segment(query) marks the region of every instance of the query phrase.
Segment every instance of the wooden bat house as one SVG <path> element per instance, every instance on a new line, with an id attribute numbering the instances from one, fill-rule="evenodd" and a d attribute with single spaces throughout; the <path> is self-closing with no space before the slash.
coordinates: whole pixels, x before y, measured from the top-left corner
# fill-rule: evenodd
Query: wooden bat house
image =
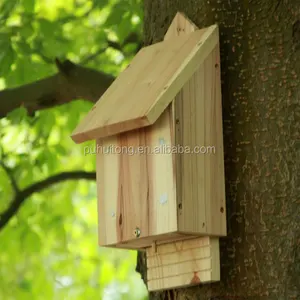
<path id="1" fill-rule="evenodd" d="M 72 139 L 77 143 L 95 139 L 97 148 L 96 166 L 97 178 L 99 222 L 99 246 L 144 250 L 147 252 L 148 287 L 150 291 L 179 287 L 220 280 L 219 237 L 226 236 L 226 214 L 222 122 L 221 82 L 220 77 L 219 31 L 217 24 L 200 30 L 183 13 L 177 13 L 165 36 L 163 41 L 143 48 L 139 51 L 128 66 L 115 80 L 73 132 Z"/>

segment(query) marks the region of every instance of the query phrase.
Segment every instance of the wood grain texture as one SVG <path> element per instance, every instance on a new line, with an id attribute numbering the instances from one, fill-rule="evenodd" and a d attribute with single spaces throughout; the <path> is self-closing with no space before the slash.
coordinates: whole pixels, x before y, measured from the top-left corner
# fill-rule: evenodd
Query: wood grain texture
<path id="1" fill-rule="evenodd" d="M 124 242 L 112 245 L 108 245 L 107 247 L 121 248 L 125 249 L 145 251 L 150 247 L 153 247 L 154 244 L 156 248 L 156 246 L 159 245 L 163 245 L 177 241 L 181 241 L 186 240 L 193 238 L 196 238 L 197 236 L 189 234 L 183 234 L 176 232 L 171 232 L 164 234 L 160 234 L 147 237 L 143 237 L 138 239 L 132 239 L 128 241 L 124 241 Z"/>
<path id="2" fill-rule="evenodd" d="M 206 57 L 212 50 L 218 42 L 218 28 L 215 24 L 210 27 L 161 42 L 141 49 L 129 65 L 117 78 L 99 100 L 81 123 L 77 127 L 73 133 L 72 138 L 77 144 L 91 139 L 96 139 L 147 126 L 153 124 L 165 110 L 185 83 L 186 83 Z"/>
<path id="3" fill-rule="evenodd" d="M 191 151 L 196 147 L 215 146 L 215 154 L 175 154 L 176 188 L 176 193 L 178 212 L 178 227 L 181 232 L 222 236 L 226 235 L 226 213 L 224 167 L 223 144 L 222 113 L 219 43 L 215 47 L 202 63 L 188 82 L 182 88 L 173 101 L 171 107 L 174 120 L 175 134 L 174 145 L 188 146 Z M 177 13 L 172 22 L 164 38 L 166 40 L 176 36 L 186 35 L 198 29 L 183 13 Z"/>
<path id="4" fill-rule="evenodd" d="M 226 235 L 226 219 L 225 214 L 220 216 L 219 206 L 225 202 L 224 189 L 223 146 L 221 103 L 220 83 L 220 76 L 215 67 L 219 64 L 219 55 L 217 46 L 205 60 L 189 81 L 185 84 L 172 103 L 170 109 L 173 117 L 174 135 L 174 145 L 179 146 L 188 146 L 190 150 L 200 146 L 206 146 L 213 142 L 218 151 L 213 156 L 205 154 L 174 154 L 175 161 L 174 165 L 176 177 L 176 195 L 178 214 L 178 224 L 179 230 L 185 232 L 191 231 L 197 234 L 209 232 L 216 235 Z M 168 243 L 160 246 L 156 244 L 147 249 L 147 284 L 149 291 L 163 290 L 206 283 L 220 280 L 220 265 L 219 238 L 202 237 L 200 238 Z M 165 39 L 191 32 L 198 28 L 182 14 L 177 13 L 165 36 Z M 217 181 L 216 188 L 212 191 L 215 181 Z M 225 209 L 221 209 L 223 214 Z"/>
<path id="5" fill-rule="evenodd" d="M 186 35 L 200 29 L 182 12 L 177 12 L 177 13 L 173 19 L 164 37 L 164 40 L 168 40 L 178 36 Z"/>
<path id="6" fill-rule="evenodd" d="M 219 68 L 219 57 L 218 46 L 216 46 L 188 81 L 155 123 L 151 126 L 145 127 L 111 136 L 98 140 L 98 145 L 113 150 L 119 150 L 114 153 L 97 153 L 97 167 L 99 210 L 99 244 L 105 246 L 115 246 L 131 249 L 148 247 L 155 243 L 171 241 L 178 237 L 186 237 L 212 235 L 219 236 L 226 235 L 226 215 L 224 189 L 223 149 L 221 103 Z M 177 28 L 166 33 L 167 40 L 174 31 L 178 35 L 185 35 L 196 29 L 186 18 L 178 13 L 172 24 Z M 170 152 L 166 153 L 162 150 L 170 150 L 172 146 L 188 146 L 191 151 L 196 147 L 213 145 L 216 149 L 216 154 L 195 154 Z M 135 237 L 135 230 L 140 231 L 140 235 Z M 137 152 L 142 147 L 143 153 Z M 160 147 L 160 151 L 155 151 Z"/>
<path id="7" fill-rule="evenodd" d="M 148 289 L 151 291 L 174 288 L 191 285 L 216 281 L 220 280 L 220 273 L 219 242 L 218 238 L 202 237 L 204 238 L 199 238 L 176 242 L 158 246 L 155 249 L 151 248 L 147 249 L 147 269 Z"/>
<path id="8" fill-rule="evenodd" d="M 139 129 L 103 139 L 97 141 L 98 149 L 97 154 L 97 178 L 99 217 L 99 244 L 105 246 L 110 245 L 123 244 L 128 248 L 144 246 L 148 246 L 161 235 L 167 234 L 178 231 L 177 222 L 177 209 L 175 191 L 175 183 L 174 162 L 172 154 L 167 151 L 162 151 L 164 146 L 172 146 L 173 120 L 168 108 L 153 126 Z M 141 231 L 137 241 L 134 232 L 137 227 Z M 106 149 L 111 149 L 111 153 L 107 153 Z M 149 236 L 154 238 L 144 240 Z M 170 239 L 175 238 L 171 234 Z"/>
<path id="9" fill-rule="evenodd" d="M 175 107 L 176 123 L 177 128 L 176 133 L 176 143 L 184 146 L 188 146 L 188 149 L 196 152 L 189 154 L 180 154 L 176 157 L 179 161 L 177 174 L 180 178 L 177 182 L 177 189 L 181 191 L 179 203 L 180 203 L 178 220 L 179 224 L 179 231 L 184 232 L 222 236 L 226 236 L 225 179 L 224 168 L 223 145 L 222 117 L 221 104 L 221 89 L 219 57 L 219 46 L 217 45 L 206 58 L 203 63 L 184 87 L 175 99 L 177 103 Z M 202 147 L 204 153 L 196 153 Z"/>

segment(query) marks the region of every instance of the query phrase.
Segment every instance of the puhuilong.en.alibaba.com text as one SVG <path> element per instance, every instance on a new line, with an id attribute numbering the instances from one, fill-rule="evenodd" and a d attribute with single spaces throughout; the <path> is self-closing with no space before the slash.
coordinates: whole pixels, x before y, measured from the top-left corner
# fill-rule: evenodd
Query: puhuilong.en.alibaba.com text
<path id="1" fill-rule="evenodd" d="M 215 154 L 216 150 L 215 146 L 194 146 L 194 147 L 178 145 L 176 146 L 164 145 L 152 146 L 154 147 L 146 146 L 124 146 L 112 145 L 106 146 L 98 145 L 94 147 L 84 146 L 84 156 L 88 155 L 100 153 L 107 154 L 125 154 L 129 155 L 144 154 L 150 155 L 157 154 Z"/>

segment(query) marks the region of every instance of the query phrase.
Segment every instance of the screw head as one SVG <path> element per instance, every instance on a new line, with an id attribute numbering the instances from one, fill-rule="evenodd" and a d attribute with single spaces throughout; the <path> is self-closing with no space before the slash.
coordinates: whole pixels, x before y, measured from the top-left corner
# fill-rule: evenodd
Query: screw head
<path id="1" fill-rule="evenodd" d="M 136 238 L 140 237 L 141 232 L 139 228 L 137 226 L 136 229 L 135 228 L 134 233 L 135 237 L 138 237 Z"/>

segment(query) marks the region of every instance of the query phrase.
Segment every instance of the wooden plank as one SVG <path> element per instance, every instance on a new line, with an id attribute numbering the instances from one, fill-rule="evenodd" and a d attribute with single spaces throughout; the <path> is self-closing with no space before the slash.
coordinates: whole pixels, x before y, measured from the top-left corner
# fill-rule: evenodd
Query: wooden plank
<path id="1" fill-rule="evenodd" d="M 156 152 L 148 155 L 148 169 L 149 167 L 148 177 L 150 188 L 151 197 L 149 197 L 149 235 L 153 236 L 178 230 L 177 221 L 176 188 L 175 186 L 176 182 L 172 149 L 173 124 L 173 121 L 170 107 L 168 107 L 159 119 L 151 127 L 147 127 L 147 145 L 152 151 Z"/>
<path id="2" fill-rule="evenodd" d="M 146 155 L 131 155 L 131 150 L 141 146 L 145 146 L 145 133 L 143 128 L 133 134 L 132 132 L 119 136 L 113 136 L 98 142 L 98 145 L 107 148 L 101 148 L 102 150 L 97 152 L 97 169 L 99 209 L 99 231 L 105 233 L 100 233 L 100 245 L 114 244 L 123 240 L 135 238 L 134 231 L 137 226 L 141 232 L 141 236 L 148 236 L 148 202 L 146 201 L 148 193 L 148 181 L 140 179 L 146 174 Z M 110 153 L 107 153 L 106 149 L 110 149 Z"/>
<path id="3" fill-rule="evenodd" d="M 103 244 L 107 239 L 106 238 L 106 230 L 105 219 L 103 216 L 102 211 L 105 210 L 104 196 L 102 191 L 102 187 L 105 183 L 104 174 L 104 159 L 103 155 L 97 155 L 96 158 L 96 174 L 97 194 L 97 198 L 98 224 L 98 241 L 99 245 Z M 97 148 L 98 144 L 101 148 L 102 146 L 102 142 L 100 139 L 99 141 L 95 141 L 95 145 Z"/>
<path id="4" fill-rule="evenodd" d="M 210 238 L 208 237 L 199 237 L 201 238 L 196 238 L 183 241 L 180 241 L 172 243 L 168 243 L 163 246 L 165 247 L 160 247 L 155 250 L 153 253 L 154 249 L 152 248 L 148 249 L 148 255 L 149 257 L 153 255 L 161 254 L 166 254 L 173 253 L 179 251 L 183 251 L 191 249 L 198 248 L 206 247 L 210 245 Z"/>
<path id="5" fill-rule="evenodd" d="M 178 208 L 178 218 L 179 228 L 186 230 L 190 227 L 189 224 L 201 224 L 201 226 L 197 226 L 198 233 L 206 233 L 206 217 L 204 187 L 204 157 L 186 153 L 176 155 L 176 185 Z M 203 140 L 204 136 L 203 119 L 204 121 L 204 112 L 203 108 L 204 102 L 204 90 L 201 85 L 204 81 L 204 72 L 203 68 L 199 68 L 189 81 L 183 87 L 176 97 L 173 106 L 175 118 L 175 145 L 188 146 L 192 151 L 198 144 L 199 140 Z M 183 35 L 197 30 L 197 26 L 191 22 L 188 18 L 181 13 L 177 13 L 164 39 L 171 38 L 172 35 Z"/>
<path id="6" fill-rule="evenodd" d="M 178 122 L 182 119 L 183 109 L 183 105 L 182 103 L 183 99 L 182 95 L 188 91 L 188 87 L 185 86 L 185 88 L 181 89 L 174 99 L 169 107 L 170 108 L 173 121 L 172 125 L 174 129 L 172 133 L 171 141 L 174 146 L 182 145 L 182 133 L 181 126 Z M 164 40 L 169 40 L 173 38 L 178 36 L 182 36 L 193 32 L 199 29 L 196 25 L 192 22 L 182 13 L 178 12 L 174 18 L 167 31 L 164 37 Z M 175 184 L 177 211 L 177 223 L 178 221 L 178 216 L 181 212 L 182 204 L 182 175 L 183 171 L 182 166 L 182 154 L 174 153 L 173 156 L 173 164 L 174 168 Z"/>
<path id="7" fill-rule="evenodd" d="M 111 153 L 97 153 L 98 196 L 99 202 L 99 230 L 104 232 L 99 233 L 100 245 L 114 245 L 135 240 L 130 246 L 140 247 L 139 242 L 145 246 L 149 246 L 149 241 L 145 243 L 144 237 L 153 236 L 151 243 L 155 240 L 155 236 L 177 231 L 177 211 L 175 193 L 175 185 L 174 164 L 172 152 L 167 150 L 171 148 L 172 124 L 172 116 L 168 108 L 153 126 L 139 129 L 104 139 L 98 143 L 107 148 L 111 149 Z M 137 228 L 141 231 L 137 241 L 134 232 Z"/>
<path id="8" fill-rule="evenodd" d="M 204 121 L 205 135 L 204 144 L 208 146 L 215 146 L 215 153 L 203 155 L 205 160 L 204 162 L 205 170 L 205 188 L 207 233 L 212 235 L 225 236 L 227 232 L 226 227 L 226 215 L 225 192 L 224 156 L 223 151 L 222 109 L 221 92 L 220 65 L 219 46 L 218 44 L 204 62 L 205 75 L 205 98 L 211 100 L 205 102 L 205 112 Z"/>
<path id="9" fill-rule="evenodd" d="M 212 281 L 220 281 L 220 252 L 219 239 L 217 238 L 212 238 L 211 241 L 211 252 L 212 272 L 211 277 L 212 275 Z"/>
<path id="10" fill-rule="evenodd" d="M 137 228 L 140 232 L 140 237 L 149 236 L 148 217 L 148 209 L 149 183 L 145 177 L 147 173 L 147 154 L 132 154 L 140 147 L 146 147 L 146 134 L 143 128 L 133 132 L 127 132 L 124 134 L 119 136 L 119 143 L 122 153 L 116 154 L 120 159 L 120 164 L 119 169 L 120 179 L 118 187 L 119 193 L 117 209 L 117 217 L 118 215 L 117 226 L 118 242 L 135 238 L 135 231 Z M 111 203 L 112 199 L 107 198 L 106 201 Z"/>
<path id="11" fill-rule="evenodd" d="M 211 233 L 219 233 L 220 236 L 227 236 L 226 209 L 225 179 L 224 162 L 223 130 L 222 113 L 222 106 L 221 83 L 221 73 L 220 52 L 220 48 L 218 43 L 213 51 L 215 66 L 215 95 L 214 93 L 215 101 L 215 110 L 214 114 L 215 122 L 215 131 L 213 135 L 215 137 L 215 141 L 216 149 L 214 169 L 216 173 L 214 177 L 214 184 L 212 188 L 215 194 L 211 202 L 212 203 L 211 214 L 214 218 L 212 222 L 212 226 Z"/>
<path id="12" fill-rule="evenodd" d="M 179 231 L 188 232 L 206 233 L 206 202 L 211 200 L 205 196 L 205 173 L 206 171 L 204 163 L 206 158 L 204 154 L 187 154 L 182 155 L 181 161 L 182 173 L 182 204 L 181 213 L 179 217 Z M 181 93 L 182 109 L 183 112 L 180 119 L 181 129 L 181 139 L 180 144 L 189 148 L 190 151 L 194 151 L 195 147 L 204 146 L 205 126 L 205 102 L 211 100 L 206 98 L 204 93 L 206 89 L 205 82 L 205 69 L 201 66 L 183 88 L 186 93 Z"/>
<path id="13" fill-rule="evenodd" d="M 201 229 L 197 228 L 201 234 L 206 232 L 206 217 L 204 191 L 204 170 L 203 166 L 204 158 L 196 159 L 195 155 L 184 153 L 175 155 L 176 189 L 176 195 L 178 211 L 178 218 L 179 228 L 186 228 L 183 223 L 197 223 L 201 224 Z M 202 76 L 202 81 L 198 74 L 194 74 L 190 80 L 185 84 L 172 103 L 175 130 L 174 145 L 179 146 L 189 146 L 191 150 L 196 146 L 199 139 L 198 135 L 204 135 L 202 123 L 204 118 L 204 113 L 202 105 L 204 100 L 203 94 L 203 90 L 198 84 L 203 81 L 204 74 L 203 69 L 200 69 L 200 76 Z M 198 29 L 196 25 L 189 20 L 183 13 L 177 13 L 170 26 L 165 36 L 165 40 L 169 39 L 175 36 L 180 36 L 191 33 Z M 189 214 L 189 218 L 185 217 Z M 184 210 L 184 215 L 181 214 Z"/>
<path id="14" fill-rule="evenodd" d="M 192 272 L 189 273 L 161 279 L 151 280 L 148 283 L 148 290 L 152 292 L 162 290 L 172 289 L 180 287 L 181 288 L 189 286 L 197 285 L 202 283 L 206 283 L 213 282 L 211 272 L 210 270 L 204 270 L 206 271 Z"/>
<path id="15" fill-rule="evenodd" d="M 179 230 L 187 233 L 221 235 L 226 235 L 226 215 L 223 148 L 221 91 L 219 46 L 218 43 L 178 94 L 173 102 L 173 109 L 175 132 L 174 145 L 187 146 L 192 152 L 195 146 L 199 147 L 215 146 L 216 154 L 179 154 L 175 156 L 176 182 L 176 195 L 178 207 L 178 218 Z M 166 39 L 196 31 L 197 27 L 181 13 L 177 13 L 165 36 Z"/>
<path id="16" fill-rule="evenodd" d="M 189 81 L 183 88 L 183 90 L 188 89 L 187 93 L 182 92 L 178 97 L 182 97 L 182 105 L 181 112 L 177 113 L 180 126 L 180 134 L 177 138 L 183 146 L 188 146 L 191 151 L 195 150 L 199 151 L 202 148 L 203 153 L 182 155 L 181 160 L 181 171 L 182 173 L 180 183 L 182 184 L 181 205 L 180 213 L 178 218 L 179 226 L 179 231 L 189 233 L 206 234 L 220 236 L 226 236 L 226 220 L 223 145 L 222 122 L 221 87 L 219 64 L 220 60 L 219 55 L 219 46 L 217 45 L 205 60 Z M 207 147 L 215 147 L 210 149 Z"/>
<path id="17" fill-rule="evenodd" d="M 156 246 L 177 241 L 181 241 L 186 240 L 193 238 L 196 236 L 184 234 L 179 234 L 176 232 L 170 232 L 172 233 L 165 234 L 161 234 L 153 236 L 150 236 L 138 239 L 131 240 L 116 244 L 112 245 L 108 245 L 108 247 L 113 247 L 126 249 L 135 250 L 137 249 L 141 251 L 147 249 L 145 248 L 150 248 L 154 245 Z"/>
<path id="18" fill-rule="evenodd" d="M 96 143 L 96 163 L 97 185 L 98 205 L 99 235 L 99 245 L 103 245 L 113 243 L 117 240 L 116 222 L 117 216 L 117 201 L 107 201 L 107 199 L 118 199 L 119 169 L 119 157 L 109 152 L 105 154 L 99 149 L 109 149 L 110 145 L 114 145 L 117 144 L 117 137 L 115 136 L 102 141 L 98 140 Z"/>
<path id="19" fill-rule="evenodd" d="M 164 43 L 168 43 L 170 41 L 176 44 L 181 39 L 187 43 L 181 48 L 183 49 L 187 48 L 191 49 L 193 46 L 193 49 L 189 51 L 180 51 L 180 57 L 176 58 L 183 63 L 171 73 L 171 78 L 166 82 L 156 98 L 156 100 L 146 112 L 147 119 L 153 124 L 161 113 L 169 104 L 183 86 L 191 77 L 215 46 L 219 39 L 219 32 L 217 24 L 204 29 L 202 29 L 189 34 L 180 36 L 175 39 L 165 41 Z"/>
<path id="20" fill-rule="evenodd" d="M 157 267 L 168 266 L 189 261 L 192 259 L 194 262 L 199 260 L 206 259 L 210 258 L 211 252 L 210 246 L 205 246 L 207 247 L 189 249 L 178 251 L 172 252 L 174 253 L 159 254 L 151 256 L 148 256 L 147 266 L 150 269 Z"/>
<path id="21" fill-rule="evenodd" d="M 146 250 L 147 254 L 147 272 L 148 288 L 150 291 L 173 288 L 202 283 L 220 280 L 220 268 L 219 245 L 219 238 L 202 237 L 188 240 L 160 245 L 155 248 L 157 249 L 150 248 Z"/>
<path id="22" fill-rule="evenodd" d="M 210 271 L 212 268 L 212 262 L 210 257 L 202 259 L 198 259 L 198 261 L 196 257 L 190 258 L 192 257 L 185 257 L 186 260 L 181 262 L 177 261 L 178 262 L 168 265 L 158 265 L 157 267 L 153 267 L 149 268 L 147 277 L 148 281 L 154 280 L 157 279 L 161 279 L 188 274 L 201 271 Z"/>
<path id="23" fill-rule="evenodd" d="M 191 33 L 199 29 L 185 14 L 181 12 L 177 12 L 177 13 L 171 23 L 164 37 L 164 40 L 168 40 L 173 38 L 177 36 L 182 36 L 182 35 Z"/>
<path id="24" fill-rule="evenodd" d="M 207 28 L 174 38 L 143 48 L 139 52 L 134 58 L 131 63 L 118 77 L 99 100 L 81 123 L 77 127 L 72 134 L 72 138 L 76 143 L 80 143 L 90 139 L 95 139 L 108 136 L 153 124 L 167 107 L 182 87 L 208 55 L 215 46 L 218 41 L 218 27 L 214 25 Z"/>

